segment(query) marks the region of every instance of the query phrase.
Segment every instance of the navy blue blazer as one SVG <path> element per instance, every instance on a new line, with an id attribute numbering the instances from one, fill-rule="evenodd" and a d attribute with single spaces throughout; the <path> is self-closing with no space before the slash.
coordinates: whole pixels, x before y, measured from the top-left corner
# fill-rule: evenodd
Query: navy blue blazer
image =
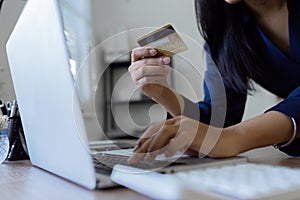
<path id="1" fill-rule="evenodd" d="M 294 118 L 299 129 L 300 125 L 300 20 L 300 1 L 296 0 L 288 0 L 289 22 L 290 56 L 286 56 L 264 33 L 258 26 L 251 16 L 246 13 L 245 20 L 247 31 L 250 35 L 251 41 L 255 41 L 255 46 L 257 54 L 262 62 L 261 69 L 261 78 L 256 78 L 254 81 L 270 92 L 284 99 L 283 101 L 266 111 L 277 111 Z M 200 110 L 200 121 L 209 124 L 212 112 L 212 104 L 218 108 L 219 100 L 225 96 L 220 92 L 215 92 L 220 90 L 220 85 L 223 85 L 221 78 L 216 78 L 217 68 L 210 56 L 209 46 L 205 45 L 205 48 L 207 52 L 207 57 L 206 61 L 207 65 L 207 70 L 204 79 L 204 89 L 205 95 L 204 100 L 198 103 Z M 225 92 L 227 103 L 225 122 L 225 127 L 241 122 L 244 111 L 247 95 L 239 93 L 225 85 Z M 300 156 L 300 139 L 296 139 L 288 146 L 281 149 L 283 151 L 292 156 Z"/>

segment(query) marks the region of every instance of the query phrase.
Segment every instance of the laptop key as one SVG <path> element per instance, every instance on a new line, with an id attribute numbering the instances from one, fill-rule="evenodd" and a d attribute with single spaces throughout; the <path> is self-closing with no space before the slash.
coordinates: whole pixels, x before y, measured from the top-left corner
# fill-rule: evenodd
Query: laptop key
<path id="1" fill-rule="evenodd" d="M 98 153 L 93 155 L 94 161 L 95 162 L 101 163 L 103 165 L 112 169 L 114 165 L 119 164 L 130 166 L 143 169 L 158 169 L 169 165 L 173 162 L 167 161 L 156 160 L 152 161 L 142 161 L 138 163 L 134 164 L 128 164 L 127 161 L 129 157 L 128 156 L 112 154 L 104 153 Z"/>

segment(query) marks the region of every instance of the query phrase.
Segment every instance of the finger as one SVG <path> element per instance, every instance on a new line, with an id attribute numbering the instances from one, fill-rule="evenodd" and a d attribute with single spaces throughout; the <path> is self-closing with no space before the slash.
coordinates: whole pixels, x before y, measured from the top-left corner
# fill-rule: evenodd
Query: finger
<path id="1" fill-rule="evenodd" d="M 165 153 L 167 146 L 167 145 L 153 152 L 148 152 L 144 158 L 144 160 L 149 161 L 151 161 L 155 160 L 155 159 L 157 156 Z M 168 142 L 169 144 L 172 139 Z"/>
<path id="2" fill-rule="evenodd" d="M 146 156 L 147 152 L 145 152 L 145 149 L 147 149 L 151 141 L 152 140 L 149 140 L 145 141 L 141 147 L 136 150 L 132 156 L 130 156 L 128 160 L 127 159 L 128 164 L 134 164 L 139 162 Z"/>
<path id="3" fill-rule="evenodd" d="M 172 68 L 168 66 L 164 65 L 165 66 L 148 66 L 140 67 L 140 68 L 136 70 L 131 72 L 131 76 L 132 80 L 136 82 L 141 79 L 145 77 L 152 76 L 165 77 L 171 72 Z"/>
<path id="4" fill-rule="evenodd" d="M 140 87 L 148 84 L 154 84 L 158 86 L 166 86 L 165 76 L 159 75 L 161 76 L 150 76 L 144 77 L 142 78 L 137 81 L 136 80 L 136 85 Z"/>
<path id="5" fill-rule="evenodd" d="M 148 140 L 152 138 L 150 137 L 154 137 L 153 136 L 158 130 L 162 128 L 163 124 L 167 122 L 165 121 L 161 121 L 163 122 L 156 123 L 150 126 L 145 132 L 138 140 L 136 144 L 135 150 L 136 150 L 141 146 Z"/>
<path id="6" fill-rule="evenodd" d="M 149 147 L 148 150 L 147 158 L 146 159 L 150 161 L 150 160 L 154 160 L 156 156 L 160 154 L 164 154 L 167 150 L 169 145 L 173 142 L 170 142 L 173 140 L 177 133 L 178 129 L 178 127 L 174 126 L 167 126 L 169 127 L 165 127 L 164 130 L 163 130 L 153 138 Z"/>
<path id="7" fill-rule="evenodd" d="M 152 139 L 151 143 L 148 149 L 148 152 L 153 152 L 157 151 L 161 149 L 169 143 L 171 139 L 173 139 L 176 135 L 178 131 L 179 126 L 168 125 L 166 126 L 165 126 L 156 134 L 155 135 Z"/>
<path id="8" fill-rule="evenodd" d="M 154 58 L 146 58 L 139 60 L 135 61 L 131 66 L 129 66 L 128 70 L 129 72 L 139 69 L 141 66 L 146 65 L 156 66 L 157 65 L 166 65 L 170 64 L 170 57 L 160 56 L 162 57 Z"/>
<path id="9" fill-rule="evenodd" d="M 152 57 L 156 55 L 157 54 L 157 50 L 153 49 L 155 48 L 153 48 L 141 47 L 133 49 L 132 53 L 131 54 L 131 61 L 134 62 L 142 58 L 148 57 Z"/>
<path id="10" fill-rule="evenodd" d="M 165 120 L 154 124 L 149 127 L 146 131 L 139 139 L 137 142 L 135 149 L 137 150 L 140 147 L 148 140 L 153 138 L 165 125 L 171 125 L 175 123 L 175 120 L 173 119 L 168 119 L 170 120 Z"/>
<path id="11" fill-rule="evenodd" d="M 197 134 L 198 127 L 198 123 L 194 124 L 189 124 L 188 126 L 186 125 L 189 121 L 186 117 L 182 116 L 177 116 L 179 117 L 175 117 L 178 119 L 175 124 L 175 125 L 179 126 L 178 134 L 177 135 L 172 142 L 168 147 L 166 151 L 166 155 L 167 157 L 171 156 L 175 155 L 177 151 L 186 152 L 188 149 L 192 144 Z"/>
<path id="12" fill-rule="evenodd" d="M 172 138 L 171 134 L 166 133 L 165 130 L 165 129 L 158 131 L 160 132 L 159 134 L 155 134 L 155 136 L 154 138 L 152 137 L 145 141 L 142 145 L 138 147 L 134 153 L 133 157 L 129 159 L 129 162 L 134 163 L 138 162 L 145 158 L 146 157 L 148 157 L 148 160 L 153 160 L 156 156 L 156 154 L 152 154 L 153 152 L 151 151 L 149 151 L 151 145 L 152 146 L 153 146 L 155 137 L 159 137 L 160 140 L 167 141 L 169 142 L 170 138 Z M 156 150 L 162 150 L 162 148 L 166 145 L 163 145 Z M 166 142 L 162 144 L 167 144 L 167 142 Z M 158 153 L 159 152 L 154 152 L 156 153 Z M 157 141 L 156 139 L 155 141 Z"/>

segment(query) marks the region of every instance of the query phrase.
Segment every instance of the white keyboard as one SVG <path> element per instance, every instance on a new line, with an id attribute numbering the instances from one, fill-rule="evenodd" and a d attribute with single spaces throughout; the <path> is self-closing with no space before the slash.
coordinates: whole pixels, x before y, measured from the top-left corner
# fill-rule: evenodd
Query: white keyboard
<path id="1" fill-rule="evenodd" d="M 179 172 L 175 174 L 178 179 L 187 183 L 185 186 L 185 191 L 192 199 L 194 194 L 196 198 L 201 194 L 210 193 L 216 195 L 217 200 L 219 195 L 221 199 L 227 199 L 222 197 L 228 197 L 228 199 L 279 199 L 300 199 L 300 169 L 291 169 L 293 168 L 275 166 L 245 163 L 247 164 L 242 164 L 197 170 L 185 172 Z"/>
<path id="2" fill-rule="evenodd" d="M 275 200 L 300 199 L 300 169 L 284 167 L 245 163 L 241 164 L 207 168 L 174 173 L 175 174 L 161 174 L 154 172 L 149 172 L 134 168 L 121 166 L 117 166 L 113 171 L 112 178 L 118 183 L 150 197 L 156 199 L 203 199 L 207 200 L 218 199 L 225 199 L 230 200 L 234 199 L 251 200 Z"/>

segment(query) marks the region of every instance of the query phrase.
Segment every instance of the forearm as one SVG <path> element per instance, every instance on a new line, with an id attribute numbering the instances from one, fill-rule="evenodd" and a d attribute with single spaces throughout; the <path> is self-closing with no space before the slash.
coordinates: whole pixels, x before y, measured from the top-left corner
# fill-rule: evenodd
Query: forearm
<path id="1" fill-rule="evenodd" d="M 234 126 L 226 128 L 226 131 L 232 131 L 236 133 L 236 140 L 238 143 L 236 147 L 239 153 L 252 149 L 272 145 L 277 144 L 284 143 L 288 141 L 292 138 L 293 130 L 294 132 L 293 125 L 291 118 L 279 112 L 275 111 L 271 111 L 264 114 L 248 120 L 240 123 Z M 297 132 L 296 138 L 300 138 L 300 132 L 298 127 Z"/>
<path id="2" fill-rule="evenodd" d="M 162 95 L 155 97 L 152 98 L 153 100 L 162 106 L 174 117 L 181 115 L 184 109 L 184 101 L 180 94 L 179 94 L 175 91 L 169 88 L 164 88 L 162 94 Z"/>

